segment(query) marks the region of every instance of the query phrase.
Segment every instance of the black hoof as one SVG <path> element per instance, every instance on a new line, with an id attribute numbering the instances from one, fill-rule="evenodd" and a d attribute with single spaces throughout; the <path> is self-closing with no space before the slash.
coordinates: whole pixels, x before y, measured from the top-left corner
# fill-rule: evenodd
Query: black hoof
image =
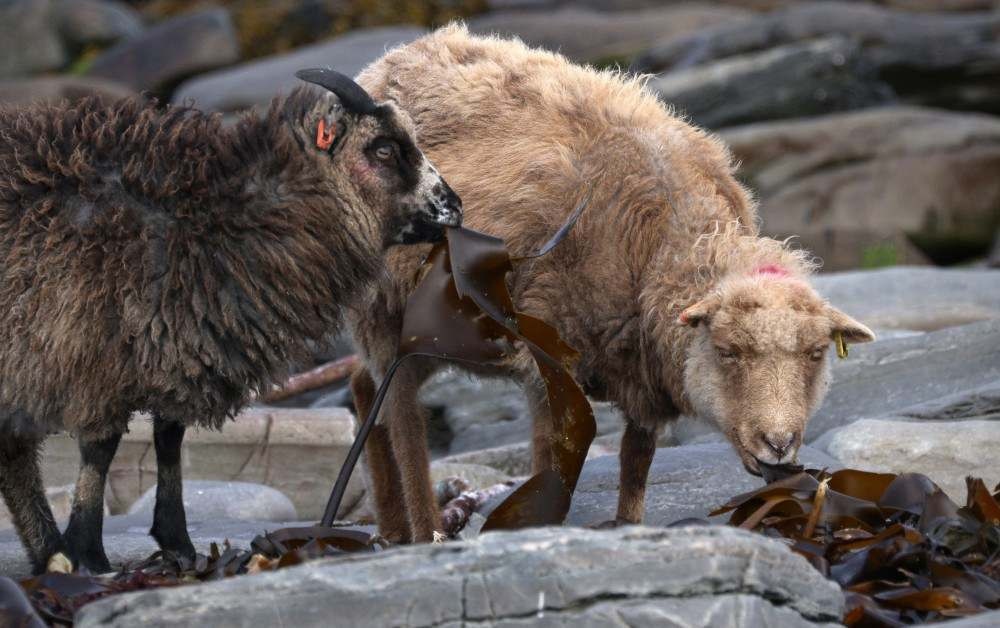
<path id="1" fill-rule="evenodd" d="M 104 574 L 114 571 L 106 555 L 102 553 L 89 552 L 80 554 L 75 554 L 71 551 L 66 553 L 73 565 L 75 571 L 85 570 L 93 574 Z"/>
<path id="2" fill-rule="evenodd" d="M 183 535 L 178 532 L 165 534 L 161 534 L 154 530 L 149 533 L 157 542 L 161 550 L 165 553 L 173 554 L 179 557 L 193 561 L 196 557 L 196 551 L 186 531 Z"/>

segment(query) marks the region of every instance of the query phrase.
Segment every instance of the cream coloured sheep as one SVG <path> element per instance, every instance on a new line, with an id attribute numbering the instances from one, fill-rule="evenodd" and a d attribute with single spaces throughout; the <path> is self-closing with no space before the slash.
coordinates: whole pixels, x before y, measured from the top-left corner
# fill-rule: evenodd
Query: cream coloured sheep
<path id="1" fill-rule="evenodd" d="M 732 158 L 720 141 L 673 115 L 639 80 L 575 65 L 558 55 L 530 48 L 518 41 L 472 36 L 461 26 L 449 26 L 385 55 L 357 78 L 375 97 L 393 100 L 412 115 L 425 149 L 464 200 L 467 226 L 505 239 L 514 256 L 532 252 L 563 223 L 583 194 L 593 185 L 592 202 L 566 240 L 547 256 L 519 264 L 508 281 L 517 309 L 552 323 L 566 341 L 583 354 L 574 374 L 592 398 L 615 401 L 627 419 L 621 446 L 621 485 L 616 521 L 639 522 L 643 515 L 646 478 L 660 428 L 681 413 L 695 413 L 714 421 L 723 429 L 749 471 L 757 473 L 759 462 L 784 463 L 795 458 L 806 421 L 824 395 L 828 377 L 827 349 L 836 333 L 855 343 L 873 340 L 872 331 L 824 302 L 807 283 L 813 268 L 806 254 L 758 234 L 755 204 L 734 177 Z M 396 541 L 428 541 L 440 525 L 429 479 L 424 415 L 416 402 L 419 386 L 439 364 L 405 364 L 391 387 L 380 425 L 372 432 L 366 451 L 381 533 Z M 378 286 L 351 325 L 369 371 L 356 373 L 353 383 L 360 416 L 365 416 L 374 381 L 380 379 L 395 355 L 406 298 L 415 286 L 426 247 L 415 247 L 389 256 L 390 277 Z M 534 416 L 533 465 L 536 471 L 549 465 L 552 433 L 544 389 L 530 359 L 524 354 L 482 374 L 512 377 L 522 382 Z"/>

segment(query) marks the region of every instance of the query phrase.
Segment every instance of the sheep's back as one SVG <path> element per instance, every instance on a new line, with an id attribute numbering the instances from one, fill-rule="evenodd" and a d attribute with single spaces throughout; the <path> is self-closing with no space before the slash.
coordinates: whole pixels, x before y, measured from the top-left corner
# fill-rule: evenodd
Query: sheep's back
<path id="1" fill-rule="evenodd" d="M 580 199 L 593 188 L 593 200 L 567 240 L 545 258 L 519 266 L 511 282 L 518 307 L 558 323 L 572 344 L 584 352 L 601 352 L 628 335 L 626 322 L 634 317 L 640 281 L 664 241 L 684 251 L 712 221 L 753 223 L 756 216 L 748 195 L 733 177 L 733 161 L 720 141 L 676 117 L 637 80 L 576 65 L 558 55 L 533 49 L 515 41 L 470 36 L 463 27 L 452 25 L 389 53 L 360 74 L 359 81 L 377 98 L 394 98 L 415 118 L 419 144 L 463 199 L 466 226 L 502 237 L 515 255 L 530 253 L 558 229 Z M 388 260 L 396 281 L 385 286 L 380 297 L 390 310 L 400 310 L 415 283 L 417 266 L 427 251 L 394 251 Z M 391 324 L 398 314 L 384 318 Z"/>

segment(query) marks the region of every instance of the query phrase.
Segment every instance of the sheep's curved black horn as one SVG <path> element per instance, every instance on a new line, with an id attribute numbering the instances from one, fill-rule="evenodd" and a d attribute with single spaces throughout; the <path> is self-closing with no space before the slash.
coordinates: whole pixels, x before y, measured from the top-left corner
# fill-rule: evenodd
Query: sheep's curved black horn
<path id="1" fill-rule="evenodd" d="M 345 109 L 352 112 L 362 114 L 371 114 L 378 107 L 369 94 L 351 78 L 343 74 L 328 68 L 301 69 L 294 75 L 300 79 L 324 87 L 338 96 Z"/>

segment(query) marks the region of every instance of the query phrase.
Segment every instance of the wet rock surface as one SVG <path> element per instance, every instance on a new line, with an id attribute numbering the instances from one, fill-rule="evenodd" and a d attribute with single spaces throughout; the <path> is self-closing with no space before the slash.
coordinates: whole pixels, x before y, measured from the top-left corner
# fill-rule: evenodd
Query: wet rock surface
<path id="1" fill-rule="evenodd" d="M 258 625 L 271 622 L 292 625 L 340 624 L 373 626 L 548 625 L 604 625 L 613 621 L 634 626 L 737 626 L 749 621 L 758 625 L 809 626 L 834 622 L 840 617 L 844 602 L 839 589 L 781 543 L 733 529 L 697 527 L 667 530 L 631 528 L 603 532 L 569 528 L 486 534 L 475 540 L 441 546 L 426 545 L 340 559 L 319 561 L 278 572 L 208 584 L 198 588 L 181 588 L 124 595 L 90 605 L 77 616 L 77 626 Z"/>

